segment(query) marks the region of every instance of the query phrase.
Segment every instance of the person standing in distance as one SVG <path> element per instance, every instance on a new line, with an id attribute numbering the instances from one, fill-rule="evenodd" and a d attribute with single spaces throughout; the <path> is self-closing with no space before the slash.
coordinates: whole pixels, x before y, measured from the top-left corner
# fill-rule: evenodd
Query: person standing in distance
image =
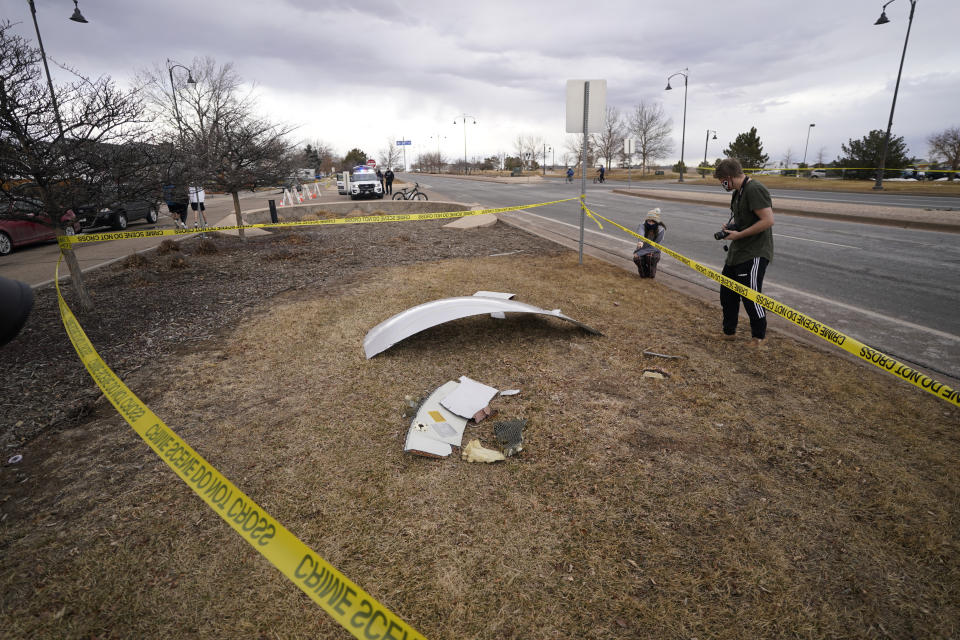
<path id="1" fill-rule="evenodd" d="M 191 209 L 194 211 L 195 228 L 199 227 L 202 220 L 204 226 L 206 226 L 205 216 L 204 215 L 205 207 L 204 203 L 205 197 L 205 189 L 201 186 L 188 186 L 188 197 Z"/>
<path id="2" fill-rule="evenodd" d="M 384 173 L 385 185 L 385 194 L 393 194 L 392 186 L 395 175 L 391 168 L 388 167 L 387 171 Z"/>
<path id="3" fill-rule="evenodd" d="M 722 274 L 756 291 L 761 292 L 766 268 L 773 258 L 774 247 L 772 230 L 774 219 L 771 196 L 766 187 L 759 182 L 745 175 L 739 162 L 733 158 L 726 158 L 719 163 L 715 171 L 715 176 L 726 191 L 731 192 L 731 218 L 714 237 L 730 242 Z M 721 304 L 723 312 L 723 339 L 732 340 L 736 334 L 741 296 L 750 321 L 752 338 L 750 345 L 760 347 L 765 339 L 767 324 L 764 307 L 726 287 L 721 287 Z"/>

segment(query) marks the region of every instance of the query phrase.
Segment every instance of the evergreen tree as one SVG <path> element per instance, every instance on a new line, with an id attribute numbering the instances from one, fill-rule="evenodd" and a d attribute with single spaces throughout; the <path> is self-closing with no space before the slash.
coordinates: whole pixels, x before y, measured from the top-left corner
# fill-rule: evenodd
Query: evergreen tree
<path id="1" fill-rule="evenodd" d="M 725 156 L 737 159 L 744 168 L 763 168 L 769 159 L 768 155 L 764 154 L 761 140 L 757 135 L 756 127 L 752 127 L 749 132 L 739 134 L 735 140 L 724 152 Z"/>
<path id="2" fill-rule="evenodd" d="M 837 158 L 836 166 L 845 167 L 865 168 L 868 170 L 856 171 L 845 171 L 846 177 L 855 178 L 870 179 L 876 177 L 876 170 L 879 166 L 884 144 L 885 132 L 881 130 L 873 130 L 859 140 L 850 139 L 847 144 L 841 144 L 842 155 Z M 903 169 L 912 163 L 903 137 L 891 135 L 885 161 L 885 169 Z"/>
<path id="3" fill-rule="evenodd" d="M 367 155 L 361 150 L 357 148 L 353 148 L 344 157 L 342 165 L 344 169 L 351 169 L 355 166 L 365 164 L 367 160 Z"/>

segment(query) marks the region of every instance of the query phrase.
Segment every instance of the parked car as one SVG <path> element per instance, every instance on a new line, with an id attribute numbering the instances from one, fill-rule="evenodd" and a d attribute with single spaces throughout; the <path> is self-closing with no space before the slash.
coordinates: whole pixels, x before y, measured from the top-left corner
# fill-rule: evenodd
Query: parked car
<path id="1" fill-rule="evenodd" d="M 14 248 L 39 243 L 56 241 L 56 233 L 47 214 L 27 203 L 18 203 L 8 208 L 7 212 L 26 216 L 27 219 L 0 218 L 0 257 L 10 254 Z M 64 225 L 64 234 L 69 235 L 74 235 L 82 229 L 73 211 L 69 210 L 61 216 L 61 221 Z"/>
<path id="2" fill-rule="evenodd" d="M 158 219 L 159 206 L 157 202 L 146 200 L 124 201 L 98 210 L 92 206 L 85 206 L 77 207 L 76 211 L 78 215 L 79 222 L 83 230 L 87 230 L 102 227 L 111 227 L 116 230 L 125 230 L 131 221 L 143 219 L 149 224 L 155 224 Z"/>
<path id="3" fill-rule="evenodd" d="M 809 177 L 812 179 L 817 179 L 826 178 L 826 172 L 823 170 L 811 170 Z"/>

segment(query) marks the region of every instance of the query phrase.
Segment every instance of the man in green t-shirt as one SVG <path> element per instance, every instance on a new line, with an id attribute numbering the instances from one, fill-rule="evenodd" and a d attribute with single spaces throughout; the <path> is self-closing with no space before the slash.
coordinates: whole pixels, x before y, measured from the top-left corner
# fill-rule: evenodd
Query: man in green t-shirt
<path id="1" fill-rule="evenodd" d="M 731 221 L 722 227 L 730 244 L 722 274 L 760 293 L 766 268 L 773 257 L 773 231 L 774 220 L 771 197 L 768 190 L 760 183 L 745 175 L 739 161 L 728 157 L 718 164 L 715 175 L 725 190 L 732 193 L 731 204 Z M 721 287 L 721 304 L 723 311 L 723 338 L 733 339 L 736 331 L 741 297 L 750 320 L 753 346 L 761 346 L 765 338 L 767 325 L 764 308 L 760 305 L 726 287 Z"/>

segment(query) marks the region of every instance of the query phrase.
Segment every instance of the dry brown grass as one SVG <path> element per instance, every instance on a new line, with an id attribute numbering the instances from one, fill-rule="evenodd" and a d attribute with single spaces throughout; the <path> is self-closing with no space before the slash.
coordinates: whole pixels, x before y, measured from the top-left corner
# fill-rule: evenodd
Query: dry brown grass
<path id="1" fill-rule="evenodd" d="M 182 251 L 178 243 L 172 239 L 166 238 L 157 246 L 156 253 L 159 255 L 168 255 L 168 254 Z"/>
<path id="2" fill-rule="evenodd" d="M 716 339 L 719 310 L 590 258 L 581 268 L 572 252 L 560 256 L 476 258 L 376 269 L 350 287 L 318 297 L 295 294 L 223 335 L 219 343 L 152 366 L 127 380 L 135 390 L 151 387 L 150 406 L 227 476 L 325 558 L 429 638 L 696 638 L 955 637 L 960 631 L 960 456 L 959 411 L 899 381 L 775 335 L 764 352 Z M 63 445 L 41 470 L 64 484 L 47 509 L 5 536 L 3 628 L 12 637 L 349 637 L 192 495 L 114 414 L 61 436 Z M 523 454 L 493 466 L 404 455 L 403 396 L 421 395 L 462 374 L 522 394 L 493 402 L 502 417 L 528 417 Z M 605 332 L 593 337 L 566 323 L 537 317 L 469 318 L 431 329 L 368 361 L 360 349 L 366 330 L 395 313 L 428 300 L 471 293 L 478 289 L 516 292 L 520 300 L 562 312 Z M 465 434 L 494 448 L 491 420 Z M 641 355 L 644 348 L 685 357 L 671 362 Z M 672 374 L 666 381 L 641 378 L 651 366 Z"/>

